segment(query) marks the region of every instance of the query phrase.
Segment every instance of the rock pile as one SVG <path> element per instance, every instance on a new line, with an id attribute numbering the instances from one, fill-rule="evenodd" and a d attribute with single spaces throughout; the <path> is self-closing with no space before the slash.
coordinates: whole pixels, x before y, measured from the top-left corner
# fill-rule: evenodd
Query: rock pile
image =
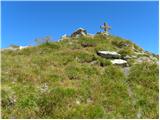
<path id="1" fill-rule="evenodd" d="M 121 58 L 121 55 L 116 52 L 112 51 L 98 51 L 97 54 L 98 55 L 107 59 L 111 59 L 111 63 L 117 65 L 123 66 L 127 66 L 127 61 L 119 58 Z"/>

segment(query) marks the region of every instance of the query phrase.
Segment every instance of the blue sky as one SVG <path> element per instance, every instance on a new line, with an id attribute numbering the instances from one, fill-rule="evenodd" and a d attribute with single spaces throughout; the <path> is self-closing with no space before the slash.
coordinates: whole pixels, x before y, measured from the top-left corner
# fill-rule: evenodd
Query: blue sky
<path id="1" fill-rule="evenodd" d="M 99 2 L 61 2 L 52 2 L 54 1 L 46 2 L 43 1 L 39 2 L 35 2 L 31 1 L 25 2 L 11 2 L 7 1 L 2 3 L 2 9 L 1 16 L 2 24 L 1 22 L 2 28 L 2 48 L 7 47 L 11 44 L 22 45 L 34 45 L 34 39 L 43 37 L 48 36 L 52 36 L 53 40 L 58 40 L 62 34 L 66 34 L 70 35 L 76 28 L 82 27 L 86 29 L 90 33 L 95 33 L 101 31 L 99 26 L 103 24 L 103 22 L 107 22 L 113 28 L 110 31 L 111 34 L 125 38 L 130 40 L 137 44 L 146 50 L 156 53 L 158 53 L 158 32 L 159 34 L 158 27 L 158 1 L 154 1 L 128 2 L 111 2 L 107 1 Z"/>

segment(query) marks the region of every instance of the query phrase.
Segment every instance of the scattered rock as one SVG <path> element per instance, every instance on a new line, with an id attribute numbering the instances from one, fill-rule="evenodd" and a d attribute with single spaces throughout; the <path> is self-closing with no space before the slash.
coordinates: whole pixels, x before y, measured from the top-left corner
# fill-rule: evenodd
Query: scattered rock
<path id="1" fill-rule="evenodd" d="M 45 92 L 48 91 L 48 86 L 45 82 L 41 87 L 40 90 L 43 94 Z"/>
<path id="2" fill-rule="evenodd" d="M 127 61 L 120 59 L 115 59 L 110 61 L 112 62 L 110 63 L 117 65 L 127 66 Z"/>
<path id="3" fill-rule="evenodd" d="M 112 59 L 120 58 L 122 56 L 116 52 L 104 51 L 98 51 L 97 54 L 98 55 L 105 58 L 114 58 Z"/>
<path id="4" fill-rule="evenodd" d="M 15 95 L 13 96 L 9 96 L 9 105 L 14 105 L 15 104 L 17 100 L 16 101 L 16 96 Z"/>
<path id="5" fill-rule="evenodd" d="M 78 100 L 76 100 L 76 104 L 79 105 L 80 105 L 80 101 Z"/>
<path id="6" fill-rule="evenodd" d="M 87 31 L 86 30 L 82 28 L 78 28 L 76 31 L 71 34 L 71 37 L 75 37 L 86 36 L 87 35 Z"/>
<path id="7" fill-rule="evenodd" d="M 98 63 L 97 61 L 93 61 L 89 63 L 92 65 L 94 65 Z"/>

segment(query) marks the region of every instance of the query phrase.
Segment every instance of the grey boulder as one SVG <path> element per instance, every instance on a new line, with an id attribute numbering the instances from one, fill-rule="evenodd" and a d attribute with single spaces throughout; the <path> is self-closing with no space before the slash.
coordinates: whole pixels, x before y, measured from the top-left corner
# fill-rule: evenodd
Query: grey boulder
<path id="1" fill-rule="evenodd" d="M 98 55 L 105 58 L 110 58 L 117 59 L 121 57 L 121 55 L 116 52 L 112 51 L 98 51 L 97 54 Z"/>

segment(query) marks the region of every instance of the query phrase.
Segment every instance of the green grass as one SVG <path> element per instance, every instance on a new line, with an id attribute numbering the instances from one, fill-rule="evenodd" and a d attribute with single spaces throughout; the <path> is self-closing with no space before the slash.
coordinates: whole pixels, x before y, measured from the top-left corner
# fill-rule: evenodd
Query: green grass
<path id="1" fill-rule="evenodd" d="M 111 64 L 110 60 L 101 57 L 96 54 L 96 50 L 109 50 L 124 53 L 124 55 L 132 54 L 134 51 L 133 46 L 139 51 L 142 49 L 129 41 L 119 37 L 111 36 L 107 37 L 103 35 L 97 35 L 93 38 L 87 37 L 68 39 L 58 42 L 49 42 L 41 44 L 37 46 L 15 51 L 3 51 L 1 55 L 2 57 L 2 66 L 1 81 L 2 85 L 1 89 L 2 99 L 1 98 L 2 106 L 2 118 L 12 119 L 13 118 L 40 118 L 44 119 L 57 118 L 123 118 L 145 118 L 158 118 L 158 91 L 159 93 L 158 84 L 158 68 L 157 64 L 150 64 L 146 63 L 138 64 L 133 64 L 134 59 L 129 61 L 131 68 L 128 77 L 124 75 L 123 68 L 115 65 Z M 85 47 L 81 46 L 81 43 L 97 44 L 96 46 L 90 47 Z M 126 42 L 128 46 L 123 46 Z M 129 89 L 133 93 L 130 95 Z"/>

